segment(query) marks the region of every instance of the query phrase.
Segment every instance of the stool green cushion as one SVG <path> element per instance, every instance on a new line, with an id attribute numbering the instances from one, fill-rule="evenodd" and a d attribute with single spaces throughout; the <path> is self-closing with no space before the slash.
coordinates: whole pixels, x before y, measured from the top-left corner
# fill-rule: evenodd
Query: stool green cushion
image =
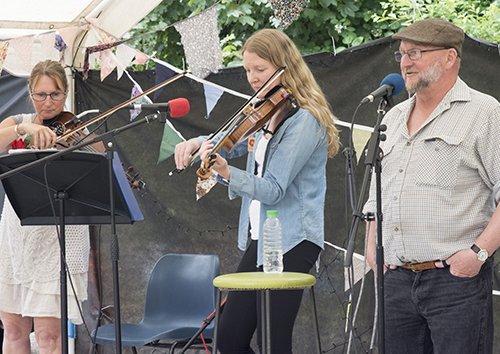
<path id="1" fill-rule="evenodd" d="M 276 290 L 297 289 L 307 288 L 315 285 L 316 281 L 315 277 L 309 274 L 293 272 L 272 273 L 256 272 L 245 272 L 241 273 L 235 273 L 227 274 L 216 277 L 213 281 L 213 285 L 218 288 L 227 289 L 252 290 L 272 289 Z"/>

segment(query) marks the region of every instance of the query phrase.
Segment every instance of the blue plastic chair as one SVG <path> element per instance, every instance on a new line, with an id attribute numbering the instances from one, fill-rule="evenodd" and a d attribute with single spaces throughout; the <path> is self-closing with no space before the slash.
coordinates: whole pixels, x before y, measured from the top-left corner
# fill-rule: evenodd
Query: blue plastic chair
<path id="1" fill-rule="evenodd" d="M 187 343 L 200 329 L 205 319 L 211 315 L 215 308 L 216 289 L 213 284 L 213 279 L 221 273 L 218 255 L 174 254 L 168 254 L 161 257 L 155 265 L 149 280 L 146 296 L 144 316 L 139 324 L 121 323 L 122 346 L 130 346 L 135 354 L 135 347 L 146 346 L 153 346 L 170 347 L 170 353 L 174 352 L 176 346 L 180 343 Z M 97 328 L 97 335 L 93 332 L 91 336 L 97 344 L 108 345 L 115 345 L 115 324 L 108 324 Z M 203 331 L 203 336 L 211 342 L 213 335 L 214 324 L 210 323 Z M 172 343 L 159 343 L 164 339 L 170 339 Z"/>

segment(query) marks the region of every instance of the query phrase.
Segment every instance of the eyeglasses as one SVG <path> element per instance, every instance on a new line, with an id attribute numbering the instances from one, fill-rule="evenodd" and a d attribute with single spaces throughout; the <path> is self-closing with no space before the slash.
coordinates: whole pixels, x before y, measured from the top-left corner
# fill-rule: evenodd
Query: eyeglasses
<path id="1" fill-rule="evenodd" d="M 31 96 L 34 101 L 36 101 L 40 102 L 45 101 L 48 96 L 50 96 L 52 100 L 56 101 L 60 101 L 64 99 L 66 95 L 66 92 L 53 92 L 49 94 L 43 93 L 31 93 Z"/>
<path id="2" fill-rule="evenodd" d="M 427 52 L 438 51 L 443 50 L 450 49 L 450 47 L 444 47 L 442 48 L 433 49 L 427 50 L 421 50 L 417 48 L 411 49 L 407 51 L 397 51 L 394 53 L 395 59 L 397 62 L 401 62 L 402 59 L 405 54 L 407 54 L 410 60 L 416 60 L 421 59 L 422 55 L 422 53 Z"/>

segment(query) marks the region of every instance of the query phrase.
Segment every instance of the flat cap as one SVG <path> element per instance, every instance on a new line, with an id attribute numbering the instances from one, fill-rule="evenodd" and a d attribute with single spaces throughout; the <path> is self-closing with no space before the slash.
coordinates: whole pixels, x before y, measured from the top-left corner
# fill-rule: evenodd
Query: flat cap
<path id="1" fill-rule="evenodd" d="M 458 56 L 462 56 L 462 46 L 465 36 L 463 30 L 457 26 L 443 19 L 435 18 L 428 19 L 422 20 L 414 23 L 392 36 L 393 39 L 409 41 L 410 42 L 441 47 L 448 47 L 456 49 Z"/>

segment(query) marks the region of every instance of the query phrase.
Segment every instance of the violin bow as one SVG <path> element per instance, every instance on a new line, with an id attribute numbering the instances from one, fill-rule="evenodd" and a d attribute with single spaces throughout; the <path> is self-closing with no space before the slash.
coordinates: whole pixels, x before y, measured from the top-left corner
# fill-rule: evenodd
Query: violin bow
<path id="1" fill-rule="evenodd" d="M 138 99 L 155 91 L 171 83 L 184 76 L 188 72 L 184 71 L 161 83 L 128 100 L 123 102 L 116 106 L 103 113 L 84 123 L 74 129 L 68 131 L 59 136 L 56 141 L 65 140 L 68 136 L 73 134 L 102 119 L 114 113 L 125 106 L 132 103 Z"/>

